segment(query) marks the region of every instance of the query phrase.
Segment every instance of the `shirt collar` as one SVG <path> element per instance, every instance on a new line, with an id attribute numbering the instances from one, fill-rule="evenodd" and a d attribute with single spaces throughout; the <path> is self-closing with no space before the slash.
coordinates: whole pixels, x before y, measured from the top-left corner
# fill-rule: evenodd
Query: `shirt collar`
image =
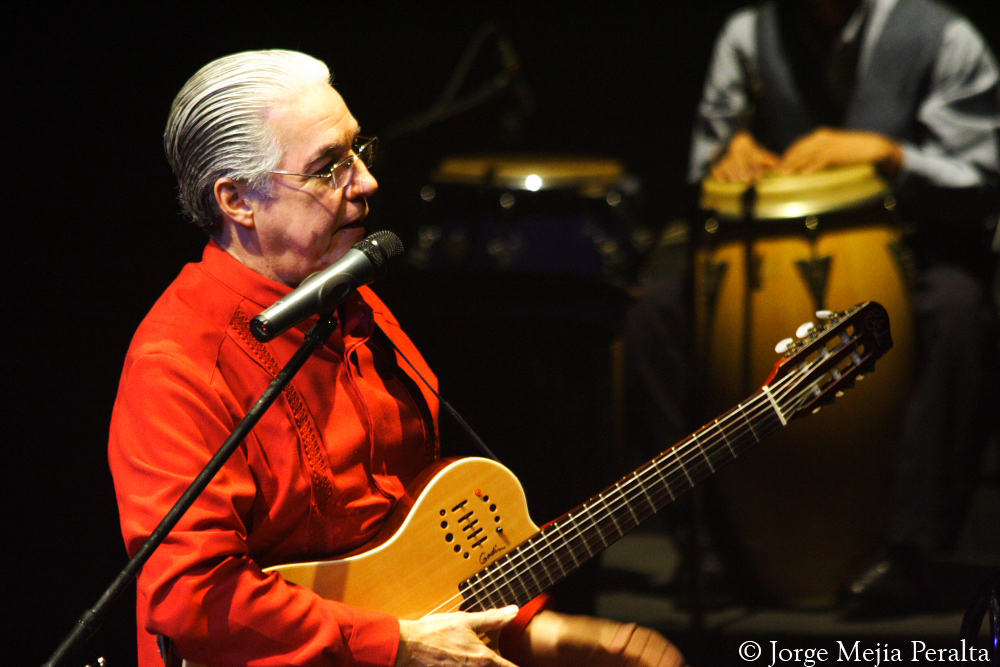
<path id="1" fill-rule="evenodd" d="M 290 293 L 292 288 L 271 279 L 250 268 L 228 253 L 214 240 L 210 240 L 204 249 L 201 266 L 206 272 L 246 299 L 264 309 Z"/>
<path id="2" fill-rule="evenodd" d="M 204 271 L 231 289 L 245 299 L 258 306 L 261 311 L 292 292 L 293 288 L 273 280 L 250 268 L 228 253 L 214 240 L 214 239 L 209 241 L 204 250 L 201 265 Z M 338 312 L 345 315 L 342 325 L 344 333 L 351 337 L 366 340 L 371 334 L 374 327 L 374 312 L 357 289 L 346 300 Z M 313 316 L 297 326 L 303 330 L 308 330 L 318 319 Z M 249 313 L 252 317 L 258 313 Z"/>

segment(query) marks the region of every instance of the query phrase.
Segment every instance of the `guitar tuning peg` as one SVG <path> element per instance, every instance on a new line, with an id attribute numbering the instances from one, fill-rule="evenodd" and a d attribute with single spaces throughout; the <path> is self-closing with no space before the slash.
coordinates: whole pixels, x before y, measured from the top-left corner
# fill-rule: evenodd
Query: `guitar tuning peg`
<path id="1" fill-rule="evenodd" d="M 866 379 L 864 374 L 859 374 L 857 375 L 856 376 L 856 380 L 859 381 Z"/>
<path id="2" fill-rule="evenodd" d="M 835 395 L 837 398 L 841 397 L 844 395 L 844 391 L 842 390 L 840 390 L 836 392 Z"/>
<path id="3" fill-rule="evenodd" d="M 834 315 L 833 311 L 825 310 L 820 310 L 815 312 L 815 316 L 819 319 L 824 321 L 833 319 Z"/>
<path id="4" fill-rule="evenodd" d="M 809 321 L 810 322 L 806 322 L 799 326 L 795 333 L 796 337 L 801 339 L 807 336 L 815 330 L 815 326 L 813 322 Z"/>
<path id="5" fill-rule="evenodd" d="M 775 352 L 782 355 L 786 353 L 795 346 L 795 341 L 791 338 L 785 338 L 777 343 L 775 347 Z"/>

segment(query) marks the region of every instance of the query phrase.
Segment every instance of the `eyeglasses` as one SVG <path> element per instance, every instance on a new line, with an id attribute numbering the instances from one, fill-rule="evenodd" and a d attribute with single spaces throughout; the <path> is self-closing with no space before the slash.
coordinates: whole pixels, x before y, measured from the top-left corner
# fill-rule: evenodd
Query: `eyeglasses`
<path id="1" fill-rule="evenodd" d="M 326 179 L 330 188 L 336 190 L 344 187 L 349 183 L 353 173 L 355 163 L 360 159 L 367 169 L 373 165 L 378 141 L 377 137 L 359 137 L 355 139 L 352 149 L 352 153 L 344 159 L 326 166 L 316 173 L 309 174 L 280 171 L 271 171 L 267 173 L 297 176 L 305 178 L 317 178 Z"/>

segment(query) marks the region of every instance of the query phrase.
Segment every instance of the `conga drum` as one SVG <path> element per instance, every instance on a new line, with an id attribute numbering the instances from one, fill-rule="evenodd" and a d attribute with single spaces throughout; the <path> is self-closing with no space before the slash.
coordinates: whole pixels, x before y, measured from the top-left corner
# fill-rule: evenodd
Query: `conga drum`
<path id="1" fill-rule="evenodd" d="M 892 213 L 895 203 L 886 184 L 869 164 L 810 174 L 765 178 L 754 187 L 705 179 L 702 185 L 701 207 L 705 214 L 704 229 L 696 248 L 695 301 L 698 350 L 704 384 L 706 418 L 732 406 L 762 384 L 776 359 L 775 344 L 815 317 L 817 309 L 841 310 L 868 299 L 885 305 L 890 317 L 894 347 L 857 387 L 817 414 L 794 421 L 718 475 L 715 489 L 758 590 L 770 601 L 803 609 L 832 606 L 838 593 L 877 548 L 884 531 L 894 454 L 912 378 L 914 348 L 912 315 L 898 227 Z"/>

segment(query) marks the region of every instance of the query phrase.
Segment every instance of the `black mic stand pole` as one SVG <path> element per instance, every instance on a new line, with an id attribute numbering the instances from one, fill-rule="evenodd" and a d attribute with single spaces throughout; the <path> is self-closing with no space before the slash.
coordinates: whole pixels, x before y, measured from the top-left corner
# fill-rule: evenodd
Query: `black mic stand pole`
<path id="1" fill-rule="evenodd" d="M 95 633 L 108 609 L 137 575 L 152 554 L 232 455 L 248 434 L 312 354 L 325 343 L 337 325 L 334 312 L 322 315 L 318 323 L 307 333 L 304 343 L 287 364 L 279 373 L 240 423 L 138 550 L 93 607 L 84 612 L 72 630 L 48 660 L 43 667 L 54 667 L 59 664 Z"/>

